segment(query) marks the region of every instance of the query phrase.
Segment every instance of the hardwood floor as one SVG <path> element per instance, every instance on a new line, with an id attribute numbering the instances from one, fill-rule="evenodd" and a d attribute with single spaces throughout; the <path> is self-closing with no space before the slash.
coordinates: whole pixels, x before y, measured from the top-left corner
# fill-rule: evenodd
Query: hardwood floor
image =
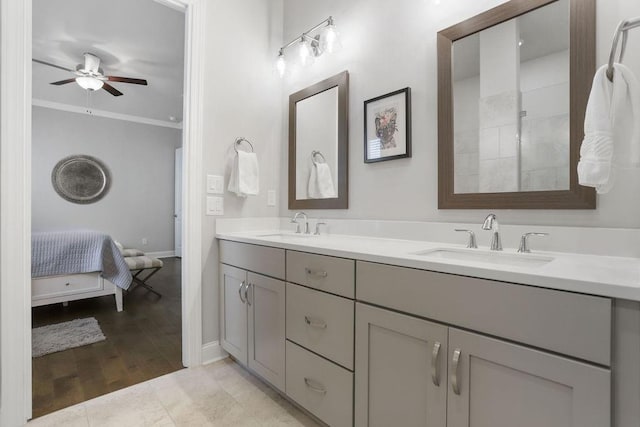
<path id="1" fill-rule="evenodd" d="M 164 296 L 160 299 L 143 288 L 138 288 L 124 296 L 124 311 L 117 314 L 113 296 L 108 296 L 72 302 L 67 307 L 57 304 L 32 309 L 32 325 L 36 327 L 92 316 L 97 319 L 107 339 L 101 342 L 40 357 L 33 359 L 33 418 L 38 417 L 92 398 L 172 372 L 182 369 L 181 352 L 181 264 L 180 258 L 164 258 L 164 267 L 148 282 Z"/>

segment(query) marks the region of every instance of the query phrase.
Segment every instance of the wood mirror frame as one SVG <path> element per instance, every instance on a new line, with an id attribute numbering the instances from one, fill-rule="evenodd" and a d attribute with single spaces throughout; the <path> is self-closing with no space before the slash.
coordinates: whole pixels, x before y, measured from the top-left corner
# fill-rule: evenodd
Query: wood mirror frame
<path id="1" fill-rule="evenodd" d="M 348 203 L 348 84 L 349 78 L 348 71 L 343 72 L 292 94 L 289 98 L 289 125 L 288 194 L 288 209 L 348 209 Z M 296 104 L 300 101 L 336 87 L 338 88 L 338 120 L 337 173 L 338 181 L 336 187 L 338 191 L 338 197 L 325 199 L 296 199 Z"/>
<path id="2" fill-rule="evenodd" d="M 577 167 L 580 147 L 584 134 L 584 118 L 592 81 L 595 70 L 596 16 L 595 0 L 569 0 L 570 8 L 570 149 L 569 157 L 570 177 L 570 190 L 489 193 L 465 193 L 455 194 L 454 189 L 454 136 L 452 58 L 453 42 L 552 3 L 558 0 L 512 0 L 439 32 L 437 44 L 438 58 L 438 209 L 596 209 L 595 189 L 578 185 Z"/>

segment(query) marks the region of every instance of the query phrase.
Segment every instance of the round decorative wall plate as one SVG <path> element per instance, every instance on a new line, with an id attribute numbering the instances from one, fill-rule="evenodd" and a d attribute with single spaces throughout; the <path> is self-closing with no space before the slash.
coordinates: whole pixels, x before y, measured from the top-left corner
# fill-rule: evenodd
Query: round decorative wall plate
<path id="1" fill-rule="evenodd" d="M 52 172 L 52 183 L 55 190 L 61 197 L 70 202 L 78 204 L 88 204 L 97 202 L 107 194 L 110 186 L 110 175 L 107 167 L 99 160 L 93 157 L 85 155 L 74 155 L 65 158 L 57 163 Z"/>

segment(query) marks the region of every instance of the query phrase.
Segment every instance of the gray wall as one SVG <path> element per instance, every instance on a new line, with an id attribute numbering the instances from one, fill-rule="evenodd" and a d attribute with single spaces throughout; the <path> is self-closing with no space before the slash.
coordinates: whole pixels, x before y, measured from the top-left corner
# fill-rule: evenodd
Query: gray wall
<path id="1" fill-rule="evenodd" d="M 284 0 L 284 41 L 289 40 L 327 16 L 333 15 L 343 41 L 343 49 L 331 56 L 322 58 L 302 72 L 284 79 L 282 111 L 287 112 L 289 94 L 343 70 L 350 71 L 350 88 L 349 211 L 313 211 L 312 215 L 328 218 L 407 220 L 453 222 L 479 222 L 487 211 L 437 210 L 437 100 L 436 35 L 438 31 L 504 2 L 499 0 L 451 1 L 411 0 L 392 2 L 381 0 Z M 413 158 L 370 164 L 363 164 L 363 101 L 406 86 L 412 87 L 413 139 Z M 620 172 L 616 186 L 609 194 L 598 197 L 598 209 L 594 211 L 496 211 L 503 223 L 515 224 L 568 225 L 602 227 L 639 227 L 640 220 L 640 170 Z M 606 62 L 613 32 L 619 20 L 640 15 L 640 3 L 635 0 L 597 0 L 597 56 L 599 64 Z M 640 76 L 640 55 L 627 55 L 624 61 Z M 628 52 L 635 52 L 640 46 L 640 36 L 630 34 Z M 286 165 L 286 127 L 287 117 L 285 113 L 283 131 L 282 164 Z M 283 168 L 280 177 L 280 194 L 287 190 L 287 171 Z M 280 198 L 281 215 L 290 215 L 285 198 Z"/>
<path id="2" fill-rule="evenodd" d="M 34 107 L 32 133 L 32 227 L 34 231 L 87 228 L 106 232 L 127 246 L 137 247 L 147 252 L 174 250 L 173 212 L 174 208 L 174 150 L 181 146 L 181 130 Z M 73 154 L 88 154 L 101 160 L 109 167 L 112 177 L 112 186 L 106 197 L 96 203 L 87 205 L 77 205 L 64 200 L 55 193 L 51 183 L 51 172 L 56 163 L 63 158 Z M 148 246 L 142 246 L 142 238 L 148 238 Z"/>

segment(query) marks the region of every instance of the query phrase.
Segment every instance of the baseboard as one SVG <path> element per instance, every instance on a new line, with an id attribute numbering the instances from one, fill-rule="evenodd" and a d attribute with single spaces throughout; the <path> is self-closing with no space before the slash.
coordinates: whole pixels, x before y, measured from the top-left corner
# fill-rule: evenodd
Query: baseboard
<path id="1" fill-rule="evenodd" d="M 228 354 L 223 350 L 219 342 L 220 341 L 215 341 L 204 344 L 202 348 L 202 364 L 204 365 L 208 364 L 227 358 Z"/>
<path id="2" fill-rule="evenodd" d="M 155 258 L 164 258 L 175 257 L 175 251 L 171 250 L 173 251 L 168 251 L 148 252 L 146 254 L 147 256 Z"/>

